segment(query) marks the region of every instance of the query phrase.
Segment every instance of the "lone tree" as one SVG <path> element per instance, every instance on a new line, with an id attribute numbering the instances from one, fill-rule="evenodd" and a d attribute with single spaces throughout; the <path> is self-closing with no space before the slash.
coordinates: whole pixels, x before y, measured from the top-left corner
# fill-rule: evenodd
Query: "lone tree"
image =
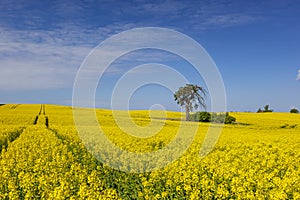
<path id="1" fill-rule="evenodd" d="M 206 106 L 204 97 L 205 97 L 207 93 L 205 89 L 203 87 L 196 85 L 190 84 L 186 84 L 186 86 L 182 87 L 180 87 L 178 91 L 176 91 L 174 95 L 175 101 L 181 106 L 185 106 L 186 116 L 186 121 L 189 121 L 189 114 L 193 109 L 197 109 L 198 107 L 202 107 L 206 109 Z"/>

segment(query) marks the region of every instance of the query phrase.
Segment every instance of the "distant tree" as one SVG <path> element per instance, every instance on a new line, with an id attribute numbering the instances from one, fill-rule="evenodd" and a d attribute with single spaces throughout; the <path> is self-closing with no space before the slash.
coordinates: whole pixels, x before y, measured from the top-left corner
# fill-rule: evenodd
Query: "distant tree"
<path id="1" fill-rule="evenodd" d="M 204 97 L 205 97 L 207 93 L 205 89 L 203 87 L 196 85 L 190 84 L 186 84 L 186 86 L 182 87 L 180 87 L 178 91 L 175 92 L 174 96 L 175 100 L 180 106 L 184 106 L 185 107 L 186 117 L 186 121 L 189 121 L 190 117 L 190 112 L 192 112 L 194 108 L 195 109 L 199 109 L 197 108 L 202 107 L 206 110 L 206 106 Z"/>
<path id="2" fill-rule="evenodd" d="M 268 112 L 272 112 L 274 111 L 269 109 L 269 105 L 268 104 L 263 107 L 264 108 L 263 111 L 260 107 L 257 112 L 258 113 L 263 113 Z"/>
<path id="3" fill-rule="evenodd" d="M 290 111 L 290 113 L 299 113 L 298 109 L 294 108 L 293 107 Z"/>
<path id="4" fill-rule="evenodd" d="M 263 112 L 272 112 L 274 111 L 269 109 L 269 105 L 268 104 L 264 106 L 264 108 Z"/>

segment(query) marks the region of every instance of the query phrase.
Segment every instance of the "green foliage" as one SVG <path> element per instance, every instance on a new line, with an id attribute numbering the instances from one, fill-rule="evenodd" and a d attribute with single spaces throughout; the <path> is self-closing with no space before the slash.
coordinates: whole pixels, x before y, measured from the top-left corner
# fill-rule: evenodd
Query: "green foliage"
<path id="1" fill-rule="evenodd" d="M 263 112 L 272 112 L 274 111 L 269 109 L 269 105 L 265 105 L 264 108 Z"/>
<path id="2" fill-rule="evenodd" d="M 292 108 L 290 111 L 290 113 L 299 113 L 299 112 L 296 108 Z"/>
<path id="3" fill-rule="evenodd" d="M 236 120 L 236 118 L 232 116 L 230 116 L 228 112 L 224 113 L 214 113 L 210 114 L 209 112 L 196 112 L 196 113 L 191 115 L 189 119 L 191 120 L 189 121 L 206 122 L 221 123 L 230 124 L 234 123 Z"/>
<path id="4" fill-rule="evenodd" d="M 271 109 L 269 109 L 269 105 L 267 105 L 269 104 L 265 105 L 263 111 L 260 107 L 257 112 L 258 113 L 262 113 L 269 112 L 273 112 L 273 110 Z"/>
<path id="5" fill-rule="evenodd" d="M 194 114 L 190 115 L 190 121 L 205 122 L 210 122 L 211 120 L 211 114 L 208 112 L 197 112 Z"/>
<path id="6" fill-rule="evenodd" d="M 225 121 L 225 116 L 226 118 L 225 114 L 221 113 L 220 114 L 214 113 L 212 115 L 211 122 L 216 123 L 224 123 Z"/>
<path id="7" fill-rule="evenodd" d="M 236 118 L 232 116 L 228 115 L 226 115 L 225 120 L 225 124 L 232 124 L 236 122 Z"/>

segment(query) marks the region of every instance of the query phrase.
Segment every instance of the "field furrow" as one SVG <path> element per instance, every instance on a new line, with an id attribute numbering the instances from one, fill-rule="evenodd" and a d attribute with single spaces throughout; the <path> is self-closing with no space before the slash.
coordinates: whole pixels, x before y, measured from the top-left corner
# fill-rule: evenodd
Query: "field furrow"
<path id="1" fill-rule="evenodd" d="M 0 152 L 8 147 L 9 143 L 13 142 L 14 140 L 18 138 L 25 128 L 26 127 L 22 127 L 14 125 L 2 125 L 0 131 Z"/>

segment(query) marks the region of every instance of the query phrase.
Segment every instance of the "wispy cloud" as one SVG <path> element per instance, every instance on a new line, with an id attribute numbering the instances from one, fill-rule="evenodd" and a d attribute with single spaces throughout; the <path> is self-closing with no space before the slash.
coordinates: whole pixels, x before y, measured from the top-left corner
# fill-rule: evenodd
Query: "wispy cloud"
<path id="1" fill-rule="evenodd" d="M 300 81 L 300 70 L 298 70 L 297 80 L 296 78 L 296 80 Z"/>
<path id="2" fill-rule="evenodd" d="M 264 11 L 257 11 L 260 5 L 249 2 L 239 5 L 239 3 L 230 3 L 227 1 L 181 1 L 167 0 L 154 3 L 144 2 L 142 0 L 142 6 L 138 4 L 134 6 L 129 4 L 126 12 L 130 15 L 137 16 L 143 16 L 147 18 L 151 17 L 152 20 L 145 21 L 146 25 L 166 26 L 166 23 L 168 28 L 173 28 L 172 24 L 178 24 L 174 28 L 177 30 L 202 31 L 219 28 L 238 26 L 258 22 L 265 21 Z M 251 9 L 256 11 L 251 13 Z M 239 9 L 235 9 L 238 5 Z"/>
<path id="3" fill-rule="evenodd" d="M 1 70 L 0 77 L 0 90 L 29 90 L 44 89 L 67 88 L 71 88 L 73 84 L 76 73 L 85 58 L 93 48 L 106 38 L 118 31 L 121 31 L 133 25 L 128 24 L 122 25 L 110 25 L 105 27 L 101 27 L 94 30 L 83 30 L 78 27 L 65 25 L 63 30 L 20 30 L 8 27 L 4 27 L 0 28 L 1 37 L 0 38 L 0 66 Z M 116 72 L 117 69 L 110 69 L 110 72 Z M 104 52 L 108 54 L 111 52 Z"/>
<path id="4" fill-rule="evenodd" d="M 256 15 L 237 13 L 228 3 L 217 3 L 213 1 L 206 3 L 195 1 L 188 2 L 168 0 L 155 3 L 150 3 L 145 1 L 131 2 L 124 1 L 120 2 L 104 1 L 100 3 L 90 4 L 79 2 L 74 3 L 70 1 L 59 2 L 47 5 L 37 2 L 33 3 L 9 1 L 3 0 L 0 4 L 0 90 L 14 89 L 40 89 L 70 87 L 80 65 L 91 49 L 108 37 L 119 32 L 133 28 L 147 26 L 160 26 L 174 28 L 178 30 L 195 30 L 219 27 L 236 26 L 254 22 L 261 19 Z M 138 52 L 123 57 L 121 61 L 110 68 L 110 72 L 118 73 L 125 69 L 123 64 L 133 59 L 137 64 L 148 61 L 159 62 L 174 59 L 174 56 L 167 56 L 157 52 L 151 54 L 151 60 L 146 52 Z M 144 19 L 136 22 L 129 19 Z M 115 52 L 102 52 L 108 55 Z"/>
<path id="5" fill-rule="evenodd" d="M 89 51 L 89 49 L 84 47 L 78 47 L 56 46 L 44 44 L 22 43 L 12 43 L 14 44 L 0 46 L 1 58 L 0 64 L 1 68 L 0 79 L 0 90 L 27 90 L 46 89 L 65 88 L 70 87 L 73 83 L 76 72 L 81 62 Z"/>
<path id="6" fill-rule="evenodd" d="M 240 25 L 252 23 L 262 19 L 261 17 L 257 17 L 249 15 L 241 14 L 224 14 L 222 15 L 218 15 L 212 16 L 212 17 L 207 19 L 203 24 L 214 26 L 223 27 L 227 27 Z"/>
<path id="7" fill-rule="evenodd" d="M 7 66 L 7 68 L 1 68 L 0 81 L 0 90 L 30 90 L 49 89 L 66 88 L 64 87 L 69 86 L 72 81 L 71 77 L 75 76 L 74 75 L 74 70 L 62 69 L 55 66 L 45 66 L 41 67 L 39 63 L 32 61 L 27 60 L 24 64 L 24 60 L 20 61 L 14 61 L 10 60 L 10 61 L 0 63 Z"/>
<path id="8" fill-rule="evenodd" d="M 64 35 L 60 32 L 19 30 L 7 28 L 0 29 L 1 34 L 0 41 L 0 65 L 1 69 L 0 78 L 0 90 L 30 90 L 43 89 L 66 88 L 73 84 L 73 80 L 77 70 L 81 62 L 91 49 L 91 47 L 81 45 L 77 46 L 67 45 L 68 41 L 64 40 Z"/>

